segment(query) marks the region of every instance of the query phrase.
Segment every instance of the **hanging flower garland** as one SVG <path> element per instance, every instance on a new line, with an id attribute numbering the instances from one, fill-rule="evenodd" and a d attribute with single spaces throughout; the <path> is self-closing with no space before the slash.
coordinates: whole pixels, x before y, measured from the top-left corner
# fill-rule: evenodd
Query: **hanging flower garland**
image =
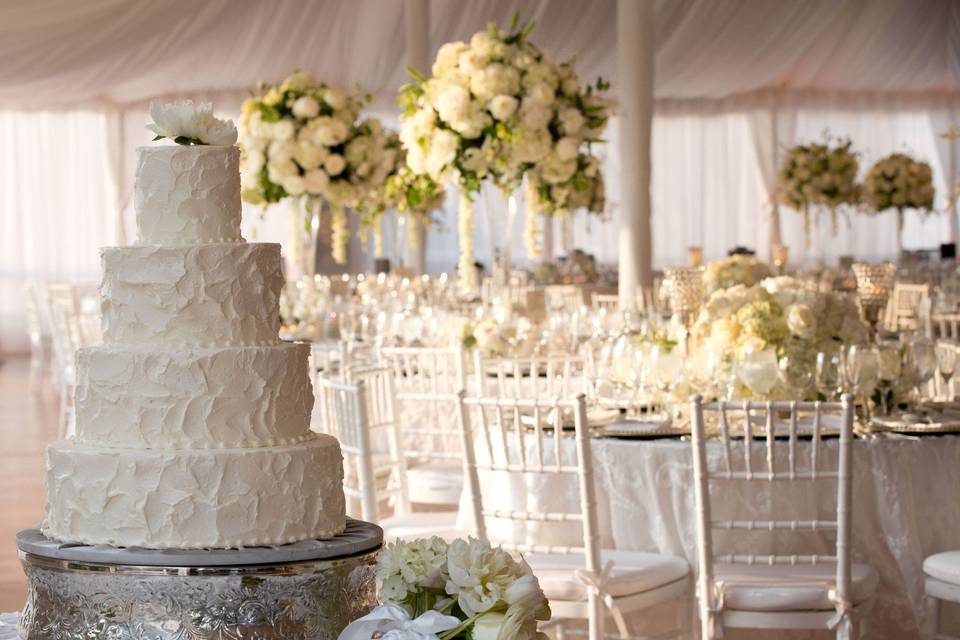
<path id="1" fill-rule="evenodd" d="M 811 221 L 810 216 L 812 208 L 824 207 L 829 210 L 831 217 L 831 230 L 834 237 L 838 231 L 838 208 L 842 205 L 856 205 L 860 199 L 860 190 L 855 181 L 859 165 L 855 153 L 851 151 L 851 140 L 840 140 L 837 145 L 814 143 L 807 145 L 798 145 L 790 149 L 784 159 L 779 175 L 779 195 L 782 202 L 800 212 L 803 217 L 805 246 L 809 246 Z"/>
<path id="2" fill-rule="evenodd" d="M 273 204 L 289 197 L 302 199 L 317 207 L 322 200 L 332 207 L 333 257 L 339 263 L 346 263 L 346 249 L 349 237 L 346 209 L 365 206 L 375 186 L 382 184 L 395 160 L 388 152 L 382 125 L 375 119 L 359 120 L 360 110 L 370 96 L 349 95 L 341 89 L 319 82 L 309 74 L 297 71 L 278 85 L 259 85 L 256 96 L 245 101 L 240 123 L 242 199 L 255 204 Z"/>
<path id="3" fill-rule="evenodd" d="M 398 102 L 405 110 L 400 136 L 407 153 L 407 164 L 415 175 L 426 175 L 438 183 L 457 181 L 461 191 L 458 219 L 460 242 L 460 283 L 467 288 L 476 287 L 472 240 L 473 198 L 484 180 L 490 180 L 507 195 L 518 188 L 525 173 L 544 164 L 547 172 L 558 184 L 570 180 L 576 172 L 579 152 L 588 142 L 597 140 L 607 120 L 606 105 L 594 95 L 592 87 L 583 92 L 570 63 L 556 65 L 547 53 L 527 41 L 533 27 L 532 21 L 520 29 L 517 15 L 506 32 L 491 24 L 487 30 L 474 34 L 469 43 L 455 42 L 442 45 L 428 77 L 410 68 L 413 81 L 402 89 Z"/>
<path id="4" fill-rule="evenodd" d="M 863 200 L 868 206 L 867 213 L 874 215 L 890 209 L 896 209 L 898 237 L 902 235 L 905 209 L 914 209 L 925 216 L 934 213 L 933 209 L 935 192 L 931 167 L 927 163 L 918 161 L 905 154 L 894 153 L 875 162 L 869 169 L 863 184 Z"/>

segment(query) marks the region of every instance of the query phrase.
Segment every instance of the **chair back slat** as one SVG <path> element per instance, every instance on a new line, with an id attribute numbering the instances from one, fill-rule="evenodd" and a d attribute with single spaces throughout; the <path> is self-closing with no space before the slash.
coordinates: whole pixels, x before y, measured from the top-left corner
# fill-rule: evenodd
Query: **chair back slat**
<path id="1" fill-rule="evenodd" d="M 506 548 L 515 551 L 572 554 L 584 554 L 587 571 L 600 571 L 600 545 L 590 443 L 586 417 L 586 398 L 581 394 L 574 400 L 485 396 L 468 398 L 461 392 L 459 416 L 468 471 L 468 489 L 478 537 L 487 537 L 490 531 L 488 520 L 494 518 L 518 521 L 580 523 L 583 535 L 583 546 L 521 543 L 516 540 L 496 540 Z M 531 475 L 547 477 L 566 476 L 577 479 L 580 495 L 579 508 L 567 510 L 537 510 L 533 507 L 506 509 L 483 506 L 494 501 L 485 496 L 480 479 L 481 473 L 506 472 L 524 477 Z M 565 462 L 563 454 L 571 454 L 569 443 L 575 446 L 576 463 Z M 564 429 L 572 420 L 574 430 L 564 435 Z"/>

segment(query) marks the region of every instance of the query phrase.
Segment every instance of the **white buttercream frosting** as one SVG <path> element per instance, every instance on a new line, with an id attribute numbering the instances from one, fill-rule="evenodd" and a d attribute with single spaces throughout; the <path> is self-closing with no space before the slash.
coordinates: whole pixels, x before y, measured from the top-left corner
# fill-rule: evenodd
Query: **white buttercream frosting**
<path id="1" fill-rule="evenodd" d="M 42 532 L 56 540 L 127 547 L 168 548 L 214 548 L 285 544 L 306 539 L 334 537 L 345 528 L 345 502 L 342 487 L 342 457 L 337 439 L 317 433 L 314 438 L 296 446 L 200 451 L 158 451 L 88 447 L 69 440 L 56 443 L 48 447 L 46 480 L 49 496 L 48 511 Z"/>
<path id="2" fill-rule="evenodd" d="M 183 244 L 242 241 L 240 229 L 241 211 L 239 165 L 239 151 L 237 147 L 168 145 L 137 148 L 138 160 L 134 193 L 138 240 L 138 244 Z"/>
<path id="3" fill-rule="evenodd" d="M 103 278 L 101 288 L 101 305 L 104 343 L 114 345 L 162 346 L 172 348 L 195 346 L 229 346 L 277 344 L 279 328 L 279 297 L 283 282 L 279 244 L 261 243 L 230 243 L 186 246 L 147 246 L 109 247 L 102 250 Z"/>
<path id="4" fill-rule="evenodd" d="M 123 448 L 174 449 L 215 449 L 293 444 L 311 437 L 309 420 L 313 404 L 313 396 L 308 368 L 309 344 L 287 344 L 264 347 L 229 347 L 180 351 L 159 349 L 146 350 L 101 346 L 78 350 L 77 358 L 76 415 L 77 442 L 88 445 Z"/>

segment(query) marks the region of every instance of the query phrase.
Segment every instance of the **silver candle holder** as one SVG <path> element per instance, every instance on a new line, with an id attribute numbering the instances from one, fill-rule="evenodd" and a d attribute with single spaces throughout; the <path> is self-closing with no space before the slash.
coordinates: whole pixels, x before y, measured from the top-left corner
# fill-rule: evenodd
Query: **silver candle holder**
<path id="1" fill-rule="evenodd" d="M 896 272 L 896 265 L 891 262 L 878 264 L 854 263 L 852 267 L 857 281 L 857 290 L 862 316 L 869 326 L 871 333 L 871 341 L 876 338 L 878 328 L 888 301 L 893 285 Z"/>
<path id="2" fill-rule="evenodd" d="M 696 267 L 665 267 L 665 274 L 664 285 L 667 290 L 672 312 L 678 316 L 684 326 L 689 330 L 696 318 L 704 299 L 703 266 Z"/>

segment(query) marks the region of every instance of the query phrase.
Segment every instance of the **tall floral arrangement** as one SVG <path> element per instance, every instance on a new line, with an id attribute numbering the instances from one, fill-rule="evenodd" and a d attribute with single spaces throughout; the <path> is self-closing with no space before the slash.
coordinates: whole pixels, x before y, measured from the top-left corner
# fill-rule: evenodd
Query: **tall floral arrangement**
<path id="1" fill-rule="evenodd" d="M 382 184 L 396 160 L 396 152 L 390 149 L 388 137 L 379 121 L 373 119 L 359 120 L 360 112 L 368 97 L 349 94 L 343 90 L 318 81 L 309 74 L 297 71 L 278 85 L 260 85 L 255 96 L 245 101 L 240 123 L 242 198 L 254 204 L 272 204 L 289 197 L 302 199 L 317 206 L 322 199 L 332 207 L 333 257 L 339 263 L 345 262 L 348 237 L 346 209 L 366 206 L 376 187 Z"/>
<path id="2" fill-rule="evenodd" d="M 524 560 L 517 560 L 501 549 L 492 547 L 488 542 L 476 540 L 455 540 L 449 544 L 438 537 L 410 542 L 398 542 L 385 546 L 378 559 L 377 576 L 381 583 L 380 596 L 383 603 L 366 616 L 350 624 L 340 636 L 338 640 L 366 640 L 379 637 L 403 640 L 545 640 L 546 636 L 537 631 L 537 622 L 550 619 L 550 608 L 537 580 Z"/>
<path id="3" fill-rule="evenodd" d="M 830 211 L 832 233 L 836 235 L 838 228 L 838 208 L 843 205 L 854 205 L 860 201 L 860 190 L 855 181 L 859 165 L 855 154 L 851 149 L 852 141 L 842 140 L 831 146 L 829 140 L 826 144 L 815 143 L 795 146 L 789 150 L 785 157 L 779 173 L 779 194 L 781 201 L 801 213 L 803 219 L 805 243 L 809 246 L 811 209 L 815 212 L 824 207 Z"/>
<path id="4" fill-rule="evenodd" d="M 407 153 L 407 163 L 415 175 L 427 175 L 436 182 L 456 181 L 461 189 L 458 221 L 461 253 L 458 268 L 463 285 L 475 285 L 472 237 L 472 198 L 485 180 L 490 180 L 506 194 L 518 189 L 524 175 L 533 173 L 535 192 L 560 208 L 569 204 L 571 191 L 597 193 L 597 164 L 581 159 L 590 142 L 598 139 L 607 121 L 607 107 L 592 87 L 582 88 L 570 63 L 556 64 L 547 53 L 528 41 L 534 23 L 520 27 L 516 15 L 509 29 L 503 32 L 495 25 L 473 35 L 469 43 L 455 42 L 442 45 L 428 77 L 411 69 L 413 81 L 401 90 L 399 102 L 405 110 L 400 136 Z M 547 209 L 538 199 L 530 203 L 538 212 Z"/>
<path id="5" fill-rule="evenodd" d="M 894 208 L 897 214 L 898 238 L 902 233 L 905 209 L 914 209 L 921 213 L 929 214 L 933 212 L 934 197 L 935 193 L 931 165 L 916 160 L 902 153 L 894 153 L 875 162 L 868 171 L 863 184 L 863 201 L 869 206 L 868 213 L 876 214 Z"/>

